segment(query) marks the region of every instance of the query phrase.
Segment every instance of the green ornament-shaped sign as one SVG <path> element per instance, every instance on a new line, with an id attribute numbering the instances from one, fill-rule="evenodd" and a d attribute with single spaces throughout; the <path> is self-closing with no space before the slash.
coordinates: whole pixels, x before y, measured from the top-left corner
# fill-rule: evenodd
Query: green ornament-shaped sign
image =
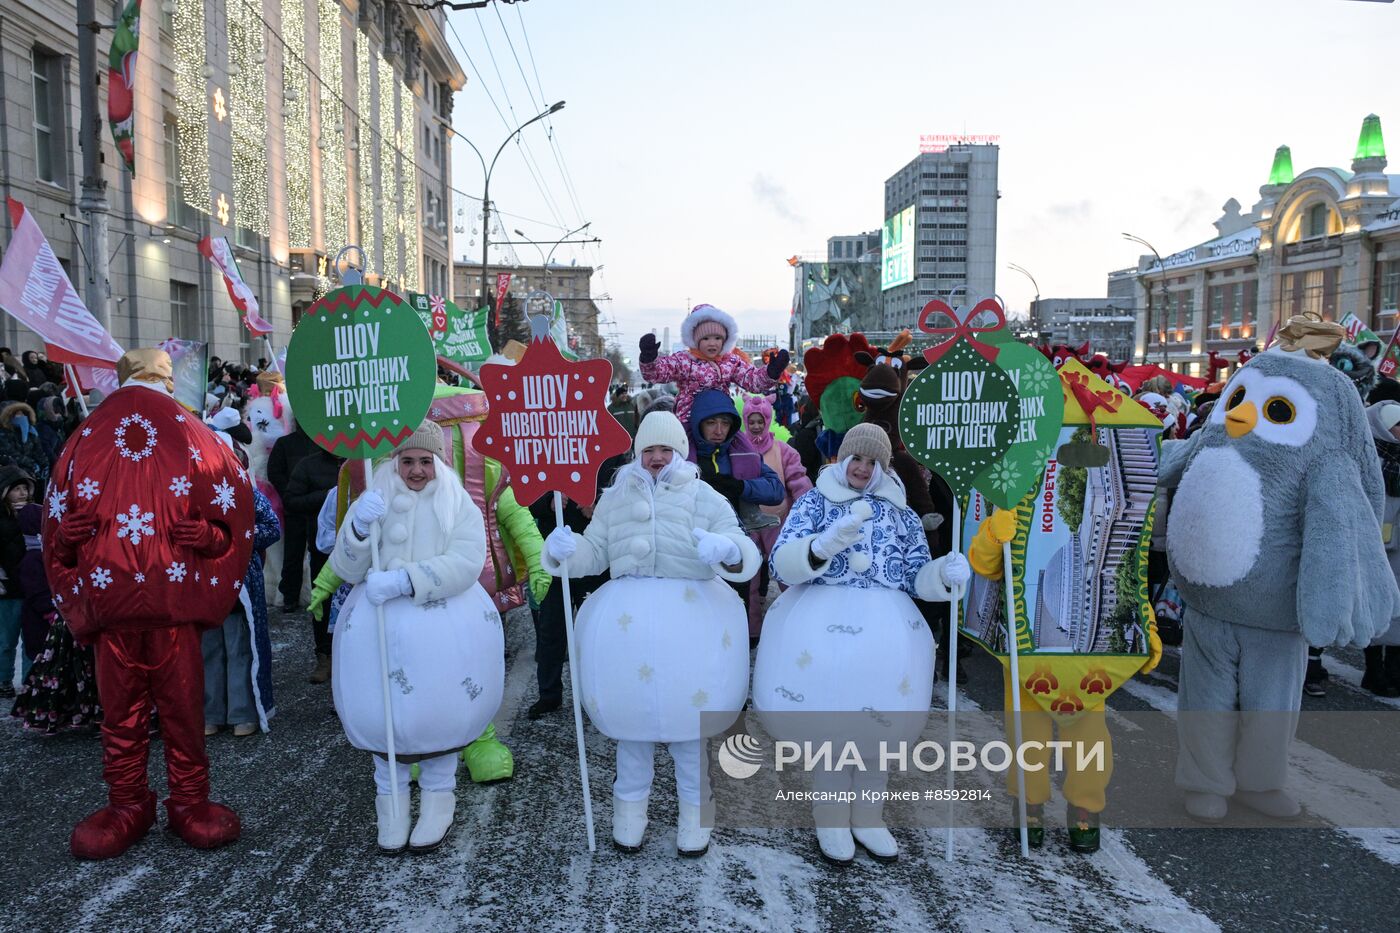
<path id="1" fill-rule="evenodd" d="M 900 407 L 899 430 L 906 448 L 921 463 L 941 476 L 959 499 L 968 495 L 981 474 L 1002 458 L 1017 436 L 1020 420 L 1017 391 L 1012 378 L 993 361 L 998 349 L 973 339 L 975 333 L 992 331 L 1005 324 L 998 304 L 985 300 L 961 319 L 947 304 L 936 300 L 925 307 L 919 319 L 920 330 L 950 339 L 924 352 L 929 364 L 908 387 Z M 986 312 L 993 312 L 997 323 L 984 328 L 972 323 Z M 945 318 L 950 324 L 942 325 L 936 319 Z"/>
<path id="2" fill-rule="evenodd" d="M 366 459 L 387 454 L 411 435 L 424 419 L 431 404 L 436 378 L 434 345 L 415 308 L 391 291 L 355 284 L 333 290 L 314 303 L 302 316 L 287 348 L 286 385 L 300 425 L 318 445 L 335 455 L 351 459 Z"/>
<path id="3" fill-rule="evenodd" d="M 999 508 L 1012 508 L 1039 482 L 1046 464 L 1054 455 L 1064 416 L 1064 396 L 1058 375 L 1049 360 L 1037 350 L 1021 342 L 1008 339 L 998 343 L 996 364 L 1011 377 L 1018 394 L 1019 424 L 1011 445 L 1003 457 L 978 476 L 974 484 L 978 492 Z"/>

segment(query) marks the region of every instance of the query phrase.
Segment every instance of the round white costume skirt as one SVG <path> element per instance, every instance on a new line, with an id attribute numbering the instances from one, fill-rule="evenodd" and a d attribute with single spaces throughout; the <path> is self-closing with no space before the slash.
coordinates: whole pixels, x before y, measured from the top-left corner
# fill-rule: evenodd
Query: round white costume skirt
<path id="1" fill-rule="evenodd" d="M 861 588 L 807 583 L 783 591 L 766 613 L 754 667 L 753 704 L 766 730 L 776 738 L 793 741 L 821 741 L 844 738 L 892 741 L 913 740 L 923 728 L 930 705 L 936 648 L 930 630 L 912 599 L 902 591 L 884 587 Z"/>
<path id="2" fill-rule="evenodd" d="M 576 620 L 579 689 L 584 707 L 598 731 L 616 740 L 659 742 L 691 741 L 719 733 L 732 724 L 746 700 L 749 673 L 747 623 L 743 602 L 731 587 L 716 577 L 708 581 L 628 576 L 609 581 L 585 600 Z M 710 713 L 702 725 L 701 712 Z"/>
<path id="3" fill-rule="evenodd" d="M 482 586 L 476 584 L 461 594 L 419 606 L 403 596 L 383 604 L 396 755 L 425 757 L 457 751 L 479 737 L 501 706 L 504 680 L 504 645 L 501 618 Z M 334 704 L 348 739 L 355 748 L 387 754 L 377 614 L 361 583 L 353 588 L 339 616 L 332 645 Z"/>

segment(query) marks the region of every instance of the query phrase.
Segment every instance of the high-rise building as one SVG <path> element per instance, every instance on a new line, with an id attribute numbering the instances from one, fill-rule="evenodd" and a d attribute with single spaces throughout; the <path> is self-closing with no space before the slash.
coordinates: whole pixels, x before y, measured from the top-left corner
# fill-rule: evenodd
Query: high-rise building
<path id="1" fill-rule="evenodd" d="M 107 128 L 109 29 L 98 35 L 97 62 L 101 78 L 101 172 L 108 188 L 111 334 L 123 347 L 149 346 L 172 335 L 209 342 L 211 352 L 227 359 L 253 359 L 266 351 L 251 345 L 216 270 L 195 248 L 203 235 L 226 236 L 281 345 L 318 288 L 327 287 L 330 262 L 347 243 L 362 246 L 369 283 L 451 296 L 451 229 L 448 223 L 452 98 L 467 80 L 445 38 L 445 12 L 374 0 L 146 0 L 139 21 L 139 48 L 134 57 L 130 126 L 135 171 L 128 172 Z M 78 52 L 75 5 L 69 0 L 23 0 L 0 8 L 0 132 L 7 154 L 0 162 L 0 193 L 28 207 L 82 296 L 89 269 L 81 247 Z M 37 347 L 38 339 L 6 316 L 2 340 L 17 349 Z M 98 3 L 98 20 L 111 23 L 113 3 Z"/>
<path id="2" fill-rule="evenodd" d="M 954 145 L 941 152 L 922 153 L 886 181 L 882 256 L 883 322 L 888 330 L 914 326 L 922 306 L 936 297 L 956 304 L 991 296 L 995 293 L 998 145 Z"/>

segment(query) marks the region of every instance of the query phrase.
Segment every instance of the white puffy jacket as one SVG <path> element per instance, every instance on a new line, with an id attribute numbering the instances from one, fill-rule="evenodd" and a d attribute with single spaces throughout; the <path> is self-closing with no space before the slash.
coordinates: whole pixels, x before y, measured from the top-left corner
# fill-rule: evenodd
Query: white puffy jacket
<path id="1" fill-rule="evenodd" d="M 590 576 L 608 569 L 614 579 L 628 575 L 669 578 L 708 580 L 715 576 L 735 582 L 749 581 L 759 568 L 761 558 L 755 545 L 739 526 L 735 513 L 723 496 L 699 478 L 693 464 L 680 463 L 665 480 L 651 481 L 638 466 L 631 464 L 621 470 L 617 481 L 603 493 L 595 508 L 591 522 L 583 534 L 573 533 L 577 551 L 567 562 L 570 577 Z M 713 567 L 699 559 L 694 528 L 725 536 L 739 547 L 742 563 L 737 573 Z M 543 567 L 554 576 L 563 575 L 559 564 L 550 558 L 547 547 L 541 556 Z"/>
<path id="2" fill-rule="evenodd" d="M 482 515 L 452 470 L 439 460 L 436 465 L 437 477 L 419 494 L 407 489 L 391 461 L 376 468 L 373 484 L 384 496 L 389 507 L 380 527 L 381 570 L 406 569 L 413 586 L 412 602 L 419 605 L 461 594 L 478 582 L 485 560 L 485 533 Z M 329 561 L 336 574 L 352 585 L 363 581 L 371 570 L 371 541 L 357 537 L 353 529 L 353 522 L 347 518 L 342 525 Z"/>

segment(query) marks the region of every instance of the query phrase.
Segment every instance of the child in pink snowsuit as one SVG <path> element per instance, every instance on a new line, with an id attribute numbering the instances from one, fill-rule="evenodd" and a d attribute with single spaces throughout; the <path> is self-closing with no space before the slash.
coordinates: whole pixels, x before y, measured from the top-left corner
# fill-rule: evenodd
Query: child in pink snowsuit
<path id="1" fill-rule="evenodd" d="M 759 637 L 764 613 L 762 597 L 767 585 L 767 561 L 793 503 L 813 487 L 799 454 L 787 444 L 776 439 L 772 433 L 773 406 L 768 396 L 747 396 L 744 400 L 743 419 L 746 438 L 768 466 L 776 473 L 784 488 L 785 498 L 778 506 L 760 506 L 762 512 L 775 518 L 777 523 L 750 531 L 750 537 L 759 548 L 764 559 L 763 570 L 750 581 L 749 610 L 749 634 L 751 639 Z"/>
<path id="2" fill-rule="evenodd" d="M 659 357 L 659 342 L 653 333 L 641 337 L 639 362 L 643 378 L 652 383 L 675 383 L 678 391 L 674 412 L 683 425 L 689 425 L 689 415 L 694 397 L 704 389 L 715 389 L 728 393 L 731 384 L 753 392 L 763 392 L 773 387 L 788 365 L 789 353 L 782 349 L 765 368 L 755 366 L 734 350 L 738 341 L 738 326 L 731 316 L 708 303 L 694 307 L 682 324 L 681 338 L 688 350 Z M 691 437 L 691 457 L 694 458 L 695 439 Z"/>

